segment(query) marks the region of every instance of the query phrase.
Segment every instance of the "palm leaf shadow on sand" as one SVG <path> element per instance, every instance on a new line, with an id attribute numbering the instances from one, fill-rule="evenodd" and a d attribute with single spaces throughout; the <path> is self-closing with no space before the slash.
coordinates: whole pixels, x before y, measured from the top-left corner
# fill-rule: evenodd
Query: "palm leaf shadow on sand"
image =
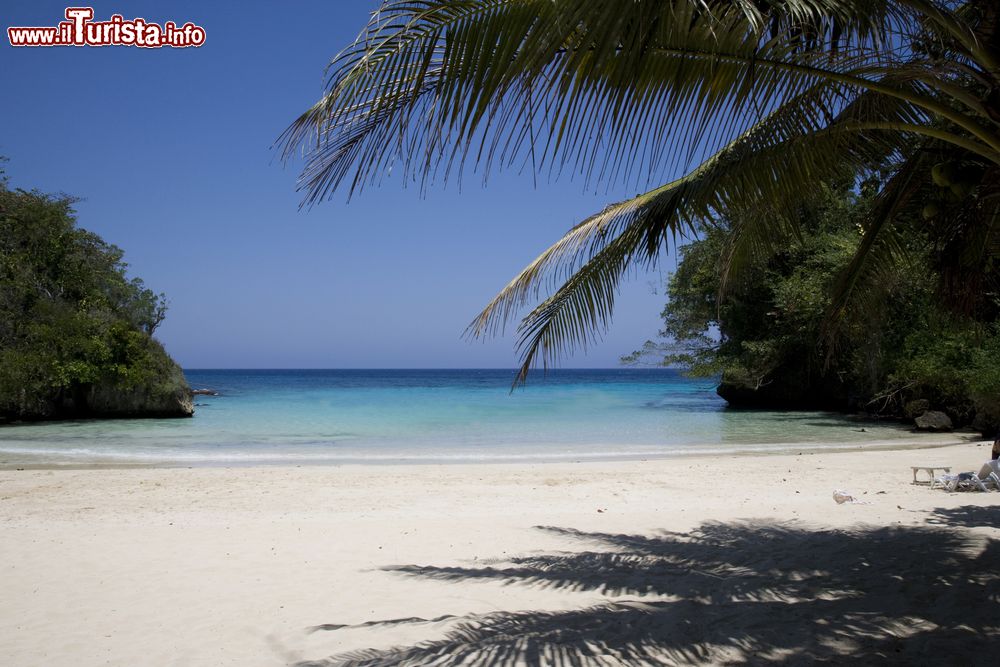
<path id="1" fill-rule="evenodd" d="M 970 528 L 980 527 L 995 528 L 1000 528 L 1000 505 L 987 506 L 975 505 L 967 505 L 951 508 L 937 508 L 928 519 L 928 523 L 944 525 L 959 526 Z"/>
<path id="2" fill-rule="evenodd" d="M 1000 541 L 984 539 L 968 532 L 936 527 L 861 528 L 821 532 L 785 522 L 708 523 L 689 534 L 663 533 L 652 536 L 592 533 L 548 527 L 541 528 L 603 549 L 509 559 L 507 567 L 464 568 L 407 565 L 388 569 L 399 574 L 457 583 L 494 580 L 513 585 L 604 593 L 615 597 L 606 604 L 569 611 L 498 612 L 459 618 L 443 638 L 385 649 L 366 649 L 301 663 L 297 667 L 372 667 L 386 665 L 623 665 L 719 664 L 876 662 L 880 664 L 995 664 L 1000 617 L 996 612 L 1000 596 Z M 398 619 L 388 625 L 424 619 Z"/>

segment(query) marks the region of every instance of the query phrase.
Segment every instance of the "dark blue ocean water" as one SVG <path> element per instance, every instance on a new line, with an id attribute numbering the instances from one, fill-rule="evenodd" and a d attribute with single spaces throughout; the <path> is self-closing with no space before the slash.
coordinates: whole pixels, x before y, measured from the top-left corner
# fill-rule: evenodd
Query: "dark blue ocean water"
<path id="1" fill-rule="evenodd" d="M 613 369 L 605 370 L 560 370 L 534 374 L 525 388 L 510 392 L 513 373 L 507 370 L 187 370 L 190 386 L 216 389 L 220 396 L 197 396 L 194 419 L 70 422 L 0 428 L 0 464 L 34 463 L 158 463 L 182 465 L 288 463 L 570 460 L 658 457 L 690 453 L 811 448 L 871 443 L 908 437 L 910 433 L 900 428 L 857 424 L 831 414 L 733 411 L 715 394 L 713 381 L 688 379 L 671 369 Z"/>

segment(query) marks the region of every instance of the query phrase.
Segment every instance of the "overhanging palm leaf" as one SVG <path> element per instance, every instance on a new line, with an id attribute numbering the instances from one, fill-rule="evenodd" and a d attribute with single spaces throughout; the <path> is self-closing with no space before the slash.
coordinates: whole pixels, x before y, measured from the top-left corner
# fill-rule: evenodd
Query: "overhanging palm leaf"
<path id="1" fill-rule="evenodd" d="M 664 244 L 693 233 L 699 222 L 710 224 L 719 212 L 732 209 L 747 201 L 760 202 L 744 218 L 755 223 L 736 229 L 724 269 L 728 277 L 759 256 L 773 253 L 783 241 L 796 233 L 793 216 L 788 215 L 804 197 L 800 189 L 803 178 L 821 183 L 848 169 L 883 161 L 894 152 L 894 143 L 885 141 L 884 131 L 859 131 L 855 105 L 849 105 L 822 131 L 817 130 L 818 120 L 838 102 L 824 85 L 819 85 L 779 108 L 742 137 L 713 156 L 686 177 L 628 201 L 619 203 L 578 225 L 528 267 L 496 296 L 469 328 L 475 336 L 495 330 L 532 297 L 537 297 L 547 277 L 566 281 L 555 293 L 525 317 L 519 329 L 522 361 L 518 380 L 522 380 L 538 357 L 546 367 L 555 357 L 554 351 L 566 351 L 585 344 L 607 327 L 619 279 L 631 267 L 652 265 Z M 882 116 L 902 122 L 912 119 L 913 110 L 906 103 L 882 99 Z M 864 100 L 866 105 L 877 105 L 879 100 Z"/>
<path id="2" fill-rule="evenodd" d="M 310 205 L 344 185 L 353 193 L 400 163 L 406 176 L 428 182 L 468 162 L 487 172 L 526 160 L 555 174 L 569 168 L 590 178 L 648 181 L 663 173 L 687 171 L 684 177 L 611 207 L 581 223 L 519 274 L 469 326 L 474 335 L 496 331 L 547 284 L 555 289 L 521 324 L 522 379 L 534 360 L 550 363 L 559 353 L 587 343 L 609 323 L 619 279 L 630 270 L 652 264 L 666 243 L 725 210 L 754 208 L 753 224 L 738 234 L 726 268 L 734 276 L 745 260 L 794 230 L 786 213 L 818 182 L 847 166 L 859 173 L 890 158 L 905 165 L 916 136 L 959 148 L 969 159 L 1000 165 L 1000 110 L 989 95 L 997 80 L 997 11 L 987 2 L 946 3 L 917 0 L 693 0 L 614 2 L 595 0 L 395 0 L 384 3 L 358 41 L 330 64 L 328 93 L 281 136 L 286 157 L 302 146 L 309 152 L 302 182 Z M 865 251 L 851 269 L 857 277 L 874 254 Z"/>

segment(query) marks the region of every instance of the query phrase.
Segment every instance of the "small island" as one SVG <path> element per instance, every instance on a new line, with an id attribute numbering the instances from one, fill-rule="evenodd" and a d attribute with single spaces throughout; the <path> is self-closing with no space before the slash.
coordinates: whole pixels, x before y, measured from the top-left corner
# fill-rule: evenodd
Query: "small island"
<path id="1" fill-rule="evenodd" d="M 0 171 L 0 419 L 0 423 L 62 419 L 141 417 L 191 417 L 194 411 L 191 392 L 181 369 L 152 336 L 167 311 L 164 296 L 147 289 L 140 278 L 128 278 L 122 250 L 77 226 L 71 198 L 9 188 Z"/>

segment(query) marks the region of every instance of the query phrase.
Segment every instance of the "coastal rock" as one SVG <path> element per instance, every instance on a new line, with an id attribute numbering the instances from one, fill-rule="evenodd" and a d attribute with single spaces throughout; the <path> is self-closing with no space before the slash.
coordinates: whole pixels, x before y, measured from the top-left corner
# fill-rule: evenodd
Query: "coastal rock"
<path id="1" fill-rule="evenodd" d="M 182 370 L 166 353 L 158 342 L 150 338 L 146 342 L 146 362 L 141 371 L 135 368 L 133 375 L 124 377 L 112 375 L 91 383 L 77 383 L 54 392 L 51 396 L 38 400 L 31 410 L 0 415 L 7 420 L 40 421 L 45 420 L 148 417 L 157 418 L 192 417 L 194 412 L 193 397 Z"/>
<path id="2" fill-rule="evenodd" d="M 841 411 L 850 408 L 850 400 L 846 387 L 840 383 L 834 374 L 821 378 L 811 377 L 796 368 L 776 370 L 766 383 L 751 385 L 741 379 L 724 374 L 715 392 L 733 408 L 768 409 L 793 409 Z"/>
<path id="3" fill-rule="evenodd" d="M 129 389 L 125 389 L 113 383 L 103 383 L 92 385 L 87 393 L 86 411 L 89 416 L 98 417 L 191 417 L 194 412 L 192 397 L 183 384 L 175 381 L 160 382 Z"/>
<path id="4" fill-rule="evenodd" d="M 85 402 L 81 407 L 89 416 L 102 417 L 191 417 L 194 412 L 192 392 L 185 379 L 182 370 L 166 353 L 157 341 L 150 339 L 148 343 L 149 370 L 141 380 L 130 382 L 114 379 L 90 385 L 85 395 Z"/>
<path id="5" fill-rule="evenodd" d="M 907 402 L 904 406 L 904 412 L 907 418 L 914 419 L 928 411 L 931 406 L 929 401 L 925 399 L 917 399 Z"/>
<path id="6" fill-rule="evenodd" d="M 953 427 L 952 421 L 948 415 L 943 412 L 937 411 L 927 411 L 915 419 L 916 426 L 918 430 L 931 431 L 951 431 Z"/>

